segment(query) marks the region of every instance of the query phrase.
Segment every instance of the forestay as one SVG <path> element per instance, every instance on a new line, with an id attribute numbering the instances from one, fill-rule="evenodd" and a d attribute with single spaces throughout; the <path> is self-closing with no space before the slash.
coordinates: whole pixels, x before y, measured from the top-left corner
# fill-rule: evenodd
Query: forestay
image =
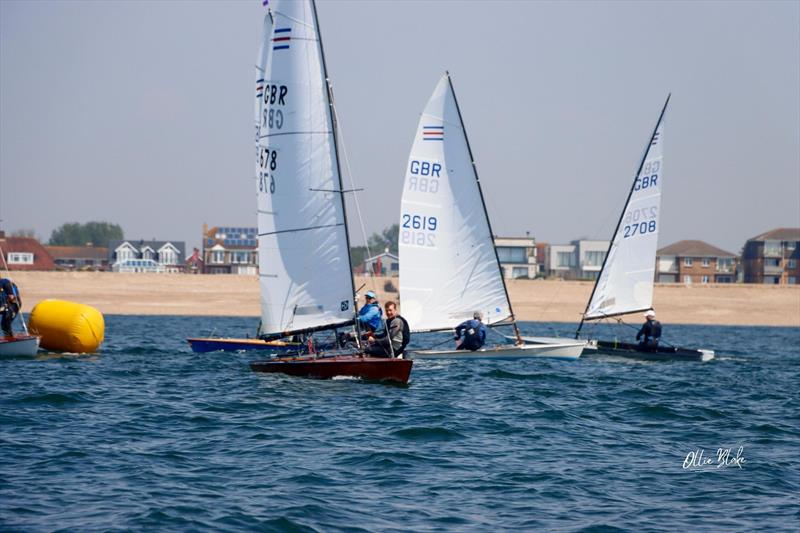
<path id="1" fill-rule="evenodd" d="M 629 313 L 652 308 L 654 276 L 660 218 L 661 189 L 663 181 L 663 121 L 668 101 L 667 99 L 644 156 L 615 234 L 584 318 L 588 320 Z"/>
<path id="2" fill-rule="evenodd" d="M 484 312 L 484 323 L 491 324 L 507 321 L 512 315 L 496 256 L 493 240 L 466 137 L 449 76 L 445 75 L 441 79 L 426 106 L 419 122 L 407 167 L 402 198 L 399 241 L 400 267 L 400 291 L 402 312 L 414 330 L 421 331 L 453 328 L 478 310 Z"/>
<path id="3" fill-rule="evenodd" d="M 265 18 L 263 39 L 256 70 L 255 134 L 261 304 L 261 335 L 269 335 L 281 332 L 313 329 L 353 320 L 352 281 L 332 117 L 330 111 L 320 39 L 313 6 L 309 0 L 270 3 L 271 8 Z"/>

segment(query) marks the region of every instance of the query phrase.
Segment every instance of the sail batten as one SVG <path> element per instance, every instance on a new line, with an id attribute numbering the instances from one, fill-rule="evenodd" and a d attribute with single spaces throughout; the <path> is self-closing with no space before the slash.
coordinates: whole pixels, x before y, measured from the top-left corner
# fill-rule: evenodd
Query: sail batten
<path id="1" fill-rule="evenodd" d="M 265 16 L 261 49 L 256 67 L 255 142 L 259 261 L 260 269 L 270 274 L 259 276 L 261 296 L 261 336 L 279 336 L 288 331 L 311 331 L 340 325 L 353 320 L 352 281 L 344 203 L 337 192 L 335 197 L 311 189 L 342 190 L 335 138 L 335 123 L 331 112 L 322 45 L 312 0 L 288 1 L 275 0 L 277 5 Z"/>
<path id="2" fill-rule="evenodd" d="M 652 308 L 655 267 L 660 219 L 661 190 L 663 179 L 663 134 L 664 118 L 669 100 L 668 96 L 651 136 L 647 144 L 601 270 L 586 309 L 583 320 L 594 320 L 632 313 Z"/>
<path id="3" fill-rule="evenodd" d="M 441 78 L 420 117 L 406 171 L 401 207 L 399 244 L 400 262 L 400 291 L 402 312 L 415 331 L 438 331 L 451 329 L 480 310 L 484 315 L 484 323 L 492 324 L 513 318 L 495 250 L 493 238 L 470 150 L 449 75 Z"/>

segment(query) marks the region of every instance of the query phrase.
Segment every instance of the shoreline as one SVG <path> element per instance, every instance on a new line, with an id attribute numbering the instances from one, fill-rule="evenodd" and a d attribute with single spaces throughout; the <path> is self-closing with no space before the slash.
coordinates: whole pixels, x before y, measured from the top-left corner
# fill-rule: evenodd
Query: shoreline
<path id="1" fill-rule="evenodd" d="M 26 315 L 39 301 L 49 298 L 69 300 L 93 306 L 105 314 L 137 315 L 222 316 L 259 317 L 259 292 L 257 276 L 174 274 L 139 274 L 96 272 L 31 272 L 15 271 L 8 275 L 19 285 Z M 743 284 L 655 284 L 654 306 L 662 322 L 672 324 L 690 324 L 800 327 L 800 286 L 786 286 Z M 506 280 L 512 305 L 518 320 L 534 322 L 578 322 L 593 287 L 592 281 L 531 280 Z M 398 292 L 386 292 L 383 287 L 388 280 L 397 288 L 398 278 L 368 278 L 356 276 L 354 286 L 376 291 L 380 301 L 397 300 Z"/>

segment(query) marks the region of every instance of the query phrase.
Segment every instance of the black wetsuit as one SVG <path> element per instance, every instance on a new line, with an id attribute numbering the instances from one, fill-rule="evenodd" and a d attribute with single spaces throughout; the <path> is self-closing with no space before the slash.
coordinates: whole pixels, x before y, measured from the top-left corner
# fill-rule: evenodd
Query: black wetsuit
<path id="1" fill-rule="evenodd" d="M 637 334 L 636 339 L 637 341 L 641 339 L 639 343 L 639 348 L 645 351 L 655 351 L 658 347 L 658 343 L 662 333 L 662 327 L 659 321 L 653 319 L 645 322 Z"/>
<path id="2" fill-rule="evenodd" d="M 19 311 L 21 304 L 21 299 L 16 285 L 8 279 L 0 279 L 0 313 L 2 316 L 0 320 L 0 327 L 5 335 L 13 337 L 12 324 Z"/>

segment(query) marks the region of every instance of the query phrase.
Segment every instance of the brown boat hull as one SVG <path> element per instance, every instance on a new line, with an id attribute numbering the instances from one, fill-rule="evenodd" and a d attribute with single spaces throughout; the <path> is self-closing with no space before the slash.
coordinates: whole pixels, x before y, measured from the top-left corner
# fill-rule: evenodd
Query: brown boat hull
<path id="1" fill-rule="evenodd" d="M 281 373 L 294 376 L 321 379 L 329 379 L 339 376 L 355 377 L 366 380 L 375 381 L 385 381 L 406 384 L 409 379 L 413 361 L 408 359 L 382 358 L 377 358 L 362 356 L 339 356 L 335 357 L 291 357 L 252 362 L 250 366 L 253 371 L 272 373 Z"/>

